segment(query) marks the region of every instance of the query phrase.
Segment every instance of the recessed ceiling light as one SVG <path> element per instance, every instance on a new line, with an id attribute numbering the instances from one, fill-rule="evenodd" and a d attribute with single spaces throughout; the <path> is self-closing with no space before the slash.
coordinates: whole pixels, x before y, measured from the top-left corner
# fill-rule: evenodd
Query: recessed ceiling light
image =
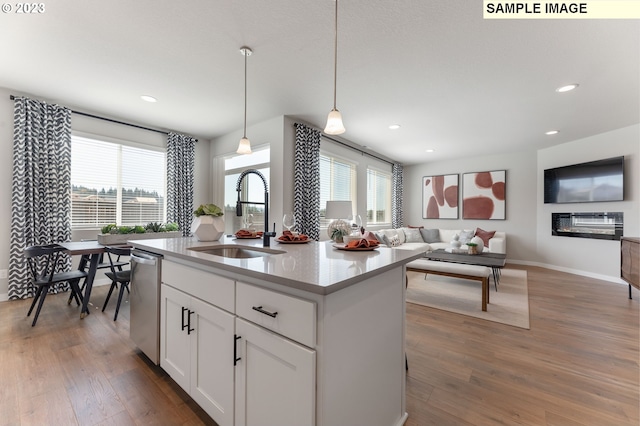
<path id="1" fill-rule="evenodd" d="M 155 97 L 148 95 L 143 95 L 142 94 L 141 99 L 147 102 L 149 102 L 153 103 L 157 102 L 157 99 Z"/>
<path id="2" fill-rule="evenodd" d="M 401 126 L 398 124 L 391 124 L 393 125 L 389 125 L 389 129 L 394 130 L 399 129 Z"/>
<path id="3" fill-rule="evenodd" d="M 557 130 L 550 130 L 552 131 L 548 131 L 544 134 L 549 135 L 554 135 L 559 133 L 559 131 Z"/>
<path id="4" fill-rule="evenodd" d="M 575 89 L 580 85 L 578 84 L 571 84 L 567 85 L 557 88 L 556 91 L 557 92 L 561 93 L 571 91 Z"/>
<path id="5" fill-rule="evenodd" d="M 425 151 L 429 153 L 435 152 L 435 150 L 433 149 L 426 149 Z"/>

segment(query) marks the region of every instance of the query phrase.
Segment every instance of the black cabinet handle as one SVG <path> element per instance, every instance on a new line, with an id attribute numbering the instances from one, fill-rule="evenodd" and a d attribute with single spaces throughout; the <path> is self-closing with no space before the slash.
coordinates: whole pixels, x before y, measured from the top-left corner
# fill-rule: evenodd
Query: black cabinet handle
<path id="1" fill-rule="evenodd" d="M 252 309 L 261 313 L 269 316 L 273 318 L 274 318 L 277 316 L 278 312 L 270 312 L 263 309 L 262 306 L 258 306 L 258 307 L 253 306 Z"/>
<path id="2" fill-rule="evenodd" d="M 188 310 L 188 314 L 187 331 L 189 336 L 193 330 L 194 331 L 196 329 L 192 328 L 191 327 L 191 316 L 194 312 L 195 311 Z"/>
<path id="3" fill-rule="evenodd" d="M 237 342 L 241 337 L 242 336 L 234 335 L 234 366 L 236 366 L 237 362 L 241 360 L 241 358 L 239 357 L 237 357 Z"/>
<path id="4" fill-rule="evenodd" d="M 184 307 L 182 307 L 182 325 L 181 323 L 182 330 L 183 330 L 188 327 L 187 323 L 185 321 L 185 315 L 184 315 L 187 310 L 188 312 L 188 309 Z"/>

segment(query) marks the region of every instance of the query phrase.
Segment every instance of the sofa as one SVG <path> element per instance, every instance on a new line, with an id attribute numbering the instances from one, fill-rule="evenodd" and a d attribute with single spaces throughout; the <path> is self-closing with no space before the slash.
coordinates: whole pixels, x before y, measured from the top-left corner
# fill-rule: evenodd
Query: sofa
<path id="1" fill-rule="evenodd" d="M 466 242 L 472 241 L 482 246 L 482 252 L 501 253 L 506 254 L 506 233 L 499 231 L 486 231 L 480 228 L 475 228 L 470 230 L 460 229 L 452 230 L 435 228 L 429 229 L 422 227 L 404 227 L 395 229 L 384 229 L 372 232 L 375 237 L 383 244 L 394 249 L 413 250 L 418 250 L 427 252 L 442 249 L 446 249 L 451 247 L 451 242 L 457 234 L 462 249 L 467 249 Z"/>

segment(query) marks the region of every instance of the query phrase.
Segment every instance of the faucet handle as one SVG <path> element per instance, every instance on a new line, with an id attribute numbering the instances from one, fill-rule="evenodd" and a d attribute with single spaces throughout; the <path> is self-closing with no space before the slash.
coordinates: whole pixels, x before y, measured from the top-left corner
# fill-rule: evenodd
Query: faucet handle
<path id="1" fill-rule="evenodd" d="M 277 235 L 275 230 L 276 226 L 275 221 L 273 224 L 273 231 L 268 231 L 268 226 L 267 228 L 267 232 L 263 235 L 266 235 L 270 237 L 275 237 Z"/>

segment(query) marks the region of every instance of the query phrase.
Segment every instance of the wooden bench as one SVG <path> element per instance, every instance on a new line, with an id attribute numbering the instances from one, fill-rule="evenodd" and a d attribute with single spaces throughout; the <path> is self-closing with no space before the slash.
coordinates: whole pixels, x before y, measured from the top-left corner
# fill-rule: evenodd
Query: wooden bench
<path id="1" fill-rule="evenodd" d="M 406 264 L 406 270 L 411 271 L 452 277 L 478 281 L 482 282 L 482 310 L 487 312 L 487 305 L 489 302 L 489 278 L 492 272 L 491 268 L 483 266 L 463 264 L 448 262 L 423 259 L 418 259 Z"/>

